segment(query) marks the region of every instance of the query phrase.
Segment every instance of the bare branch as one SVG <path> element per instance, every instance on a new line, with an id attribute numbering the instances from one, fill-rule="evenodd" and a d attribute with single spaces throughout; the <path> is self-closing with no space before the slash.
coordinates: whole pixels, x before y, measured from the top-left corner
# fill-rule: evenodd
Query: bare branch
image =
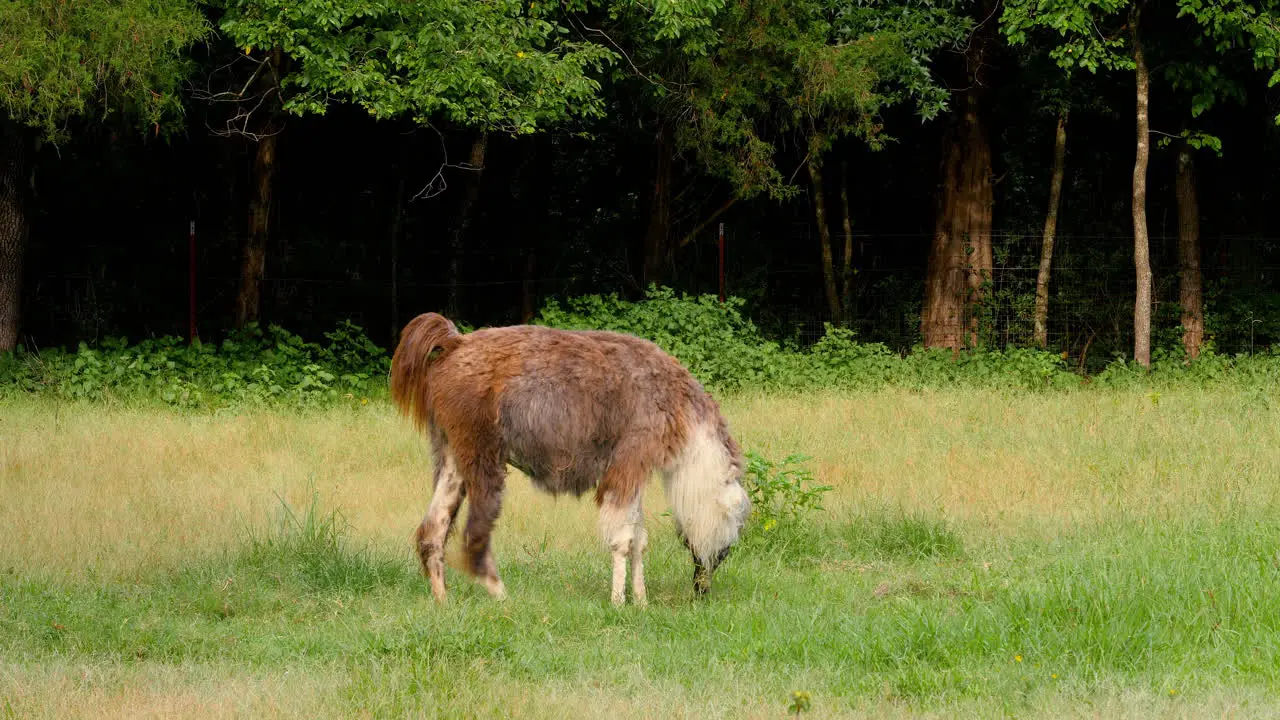
<path id="1" fill-rule="evenodd" d="M 193 99 L 213 105 L 230 104 L 234 109 L 221 128 L 216 128 L 206 123 L 206 127 L 212 135 L 221 137 L 242 136 L 255 142 L 280 133 L 284 125 L 278 122 L 278 113 L 270 113 L 267 121 L 259 125 L 254 119 L 268 103 L 278 102 L 280 94 L 280 82 L 279 71 L 269 56 L 258 59 L 248 55 L 237 55 L 235 59 L 211 71 L 206 78 L 204 87 L 190 86 Z M 229 78 L 225 83 L 217 81 L 220 74 L 236 75 L 235 70 L 245 62 L 253 66 L 247 80 L 236 90 L 214 90 L 217 85 L 228 86 L 233 84 Z M 264 72 L 269 73 L 270 82 L 263 81 Z M 254 87 L 263 87 L 258 91 L 254 91 Z"/>
<path id="2" fill-rule="evenodd" d="M 436 132 L 440 141 L 443 160 L 436 170 L 433 176 L 423 188 L 410 198 L 411 202 L 420 199 L 431 199 L 441 194 L 447 190 L 448 185 L 444 175 L 445 169 L 453 169 L 469 171 L 483 171 L 483 166 L 474 166 L 466 162 L 455 164 L 449 163 L 447 145 L 443 134 L 432 125 L 428 124 L 429 128 Z"/>
<path id="3" fill-rule="evenodd" d="M 651 84 L 669 89 L 674 88 L 688 87 L 688 84 L 656 80 L 640 70 L 627 52 L 610 36 L 601 29 L 589 27 L 574 15 L 570 15 L 568 19 L 572 26 L 576 18 L 577 26 L 586 31 L 604 38 L 609 44 L 621 54 L 628 64 L 637 75 Z"/>

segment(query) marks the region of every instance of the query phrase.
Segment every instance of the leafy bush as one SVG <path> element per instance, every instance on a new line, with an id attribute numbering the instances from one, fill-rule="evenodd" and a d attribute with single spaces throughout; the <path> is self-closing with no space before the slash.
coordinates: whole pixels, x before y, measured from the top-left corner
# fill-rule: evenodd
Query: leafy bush
<path id="1" fill-rule="evenodd" d="M 916 389 L 968 386 L 980 388 L 1039 390 L 1078 388 L 1085 384 L 1111 388 L 1222 384 L 1244 387 L 1275 386 L 1280 379 L 1280 351 L 1234 356 L 1219 355 L 1210 342 L 1197 360 L 1189 363 L 1177 345 L 1158 348 L 1149 371 L 1119 357 L 1090 379 L 1071 371 L 1061 356 L 1035 349 L 974 350 L 957 354 L 918 347 L 904 357 L 880 343 L 860 343 L 852 331 L 828 326 L 825 335 L 807 350 L 768 339 L 742 312 L 742 299 L 679 295 L 668 289 L 652 288 L 644 301 L 630 302 L 613 295 L 590 295 L 547 304 L 533 322 L 554 328 L 613 330 L 648 338 L 679 359 L 713 393 L 873 389 L 888 386 Z M 130 345 L 122 339 L 107 340 L 93 347 L 83 343 L 74 351 L 51 350 L 0 355 L 0 396 L 26 393 L 47 394 L 69 399 L 158 401 L 182 409 L 282 403 L 301 407 L 384 396 L 391 353 L 370 341 L 360 327 L 345 321 L 325 336 L 326 344 L 309 343 L 277 326 L 239 330 L 219 344 L 190 344 L 171 336 Z M 455 321 L 463 333 L 472 329 L 462 321 Z"/>
<path id="2" fill-rule="evenodd" d="M 742 299 L 732 298 L 721 304 L 715 296 L 677 297 L 671 289 L 652 288 L 644 302 L 632 303 L 614 296 L 588 295 L 567 300 L 567 309 L 554 300 L 549 301 L 533 323 L 557 328 L 606 330 L 633 334 L 650 340 L 681 360 L 708 387 L 731 391 L 751 387 L 776 387 L 784 382 L 783 353 L 777 344 L 766 340 L 751 321 L 741 315 Z"/>
<path id="3" fill-rule="evenodd" d="M 959 383 L 1018 388 L 1066 387 L 1080 384 L 1080 377 L 1070 372 L 1061 357 L 1044 351 L 1025 349 L 969 352 L 955 357 L 948 351 L 918 349 L 904 359 L 881 343 L 859 343 L 851 330 L 827 326 L 825 336 L 806 351 L 788 348 L 763 337 L 755 325 L 741 314 L 742 301 L 731 297 L 721 304 L 716 296 L 677 296 L 671 289 L 651 288 L 645 301 L 632 303 L 613 296 L 592 295 L 569 299 L 565 308 L 552 300 L 533 322 L 566 329 L 599 329 L 630 333 L 649 339 L 681 360 L 705 386 L 716 392 L 870 388 L 894 385 L 914 388 L 950 386 Z"/>
<path id="4" fill-rule="evenodd" d="M 82 342 L 74 352 L 47 350 L 37 353 L 20 352 L 0 358 L 0 393 L 42 393 L 73 400 L 158 400 L 174 407 L 191 408 L 283 402 L 297 406 L 308 406 L 345 399 L 362 401 L 384 391 L 389 361 L 387 353 L 367 339 L 360 327 L 345 322 L 329 335 L 326 346 L 307 342 L 275 325 L 264 332 L 255 325 L 233 333 L 219 345 L 190 343 L 172 336 L 148 340 L 129 346 L 124 339 L 107 339 L 95 348 Z"/>

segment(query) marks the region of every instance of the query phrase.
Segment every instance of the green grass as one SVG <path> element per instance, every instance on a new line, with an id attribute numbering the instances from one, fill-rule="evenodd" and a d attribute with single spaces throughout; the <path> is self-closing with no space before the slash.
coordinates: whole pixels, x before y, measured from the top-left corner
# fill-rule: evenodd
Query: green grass
<path id="1" fill-rule="evenodd" d="M 384 407 L 292 415 L 186 417 L 148 411 L 26 404 L 0 409 L 8 434 L 0 458 L 12 532 L 0 545 L 0 716 L 140 716 L 786 717 L 791 690 L 808 691 L 814 717 L 957 716 L 1280 717 L 1280 516 L 1276 515 L 1278 411 L 1190 391 L 1153 401 L 1147 395 L 892 394 L 730 400 L 725 406 L 744 444 L 773 456 L 794 450 L 810 455 L 817 479 L 837 486 L 823 511 L 804 522 L 754 528 L 719 572 L 710 598 L 694 599 L 688 557 L 672 535 L 660 493 L 649 495 L 648 610 L 608 603 L 609 560 L 598 544 L 590 504 L 537 496 L 515 475 L 494 542 L 510 599 L 500 604 L 451 568 L 449 605 L 436 608 L 411 556 L 408 537 L 425 506 L 425 451 Z M 76 487 L 97 487 L 86 503 Z"/>

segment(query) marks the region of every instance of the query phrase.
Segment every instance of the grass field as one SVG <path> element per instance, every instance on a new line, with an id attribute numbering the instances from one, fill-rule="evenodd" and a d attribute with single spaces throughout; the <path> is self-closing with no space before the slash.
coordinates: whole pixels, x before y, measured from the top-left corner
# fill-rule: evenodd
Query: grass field
<path id="1" fill-rule="evenodd" d="M 804 452 L 818 481 L 836 486 L 808 525 L 755 533 L 721 568 L 710 599 L 694 600 L 688 556 L 674 537 L 656 484 L 647 501 L 649 609 L 608 605 L 609 560 L 598 540 L 592 503 L 538 495 L 514 472 L 494 543 L 510 599 L 500 604 L 450 569 L 451 604 L 437 609 L 411 555 L 410 537 L 430 498 L 426 444 L 382 403 L 306 413 L 200 414 L 35 401 L 0 405 L 0 717 L 682 717 L 783 718 L 793 689 L 810 693 L 812 717 L 1280 717 L 1280 408 L 1263 393 L 886 393 L 729 399 L 724 407 L 743 446 L 773 458 Z"/>

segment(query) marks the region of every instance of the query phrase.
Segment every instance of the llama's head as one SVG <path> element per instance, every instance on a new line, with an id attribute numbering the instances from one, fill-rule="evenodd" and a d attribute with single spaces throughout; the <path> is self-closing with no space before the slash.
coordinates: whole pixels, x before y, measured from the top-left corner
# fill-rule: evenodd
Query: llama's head
<path id="1" fill-rule="evenodd" d="M 728 555 L 739 538 L 741 530 L 751 512 L 751 502 L 738 476 L 733 476 L 723 487 L 719 493 L 717 507 L 719 511 L 718 525 L 703 544 L 700 553 L 690 547 L 694 565 L 694 589 L 697 594 L 704 595 L 709 592 L 713 574 Z"/>

